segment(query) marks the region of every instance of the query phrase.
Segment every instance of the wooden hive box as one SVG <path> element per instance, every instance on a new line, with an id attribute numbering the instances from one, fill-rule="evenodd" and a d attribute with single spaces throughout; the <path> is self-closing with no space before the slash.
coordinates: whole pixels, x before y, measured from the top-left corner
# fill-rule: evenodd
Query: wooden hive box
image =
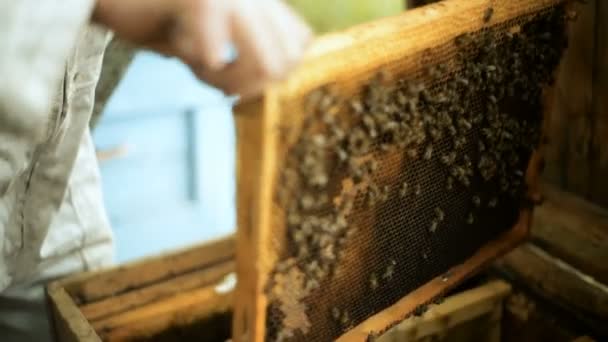
<path id="1" fill-rule="evenodd" d="M 48 296 L 53 324 L 54 339 L 58 342 L 140 341 L 155 342 L 190 341 L 223 342 L 230 339 L 233 299 L 231 275 L 234 269 L 234 238 L 227 238 L 194 247 L 97 272 L 76 275 L 50 284 L 48 288 Z M 441 304 L 429 306 L 427 311 L 402 323 L 381 337 L 380 342 L 403 341 L 422 341 L 439 337 L 447 341 L 455 337 L 459 341 L 472 341 L 481 335 L 489 341 L 499 341 L 502 311 L 504 299 L 511 291 L 511 285 L 498 280 L 472 287 L 448 297 Z"/>
<path id="2" fill-rule="evenodd" d="M 101 271 L 76 275 L 50 284 L 47 293 L 56 342 L 137 341 L 149 340 L 153 336 L 155 341 L 190 340 L 188 334 L 196 335 L 195 340 L 224 340 L 230 336 L 231 321 L 232 289 L 235 278 L 230 276 L 235 269 L 234 256 L 234 241 L 231 237 L 198 246 Z"/>

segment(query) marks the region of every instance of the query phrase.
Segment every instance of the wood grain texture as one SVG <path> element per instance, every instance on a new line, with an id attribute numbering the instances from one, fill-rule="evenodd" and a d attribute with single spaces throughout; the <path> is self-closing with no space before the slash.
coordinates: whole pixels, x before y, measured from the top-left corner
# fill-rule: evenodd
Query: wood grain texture
<path id="1" fill-rule="evenodd" d="M 82 303 L 92 302 L 110 296 L 114 296 L 140 287 L 144 287 L 157 282 L 169 279 L 177 275 L 198 269 L 205 266 L 232 259 L 234 255 L 234 236 L 219 240 L 205 243 L 198 246 L 185 249 L 122 265 L 109 270 L 80 274 L 60 281 L 61 285 L 65 287 L 69 294 Z"/>
<path id="2" fill-rule="evenodd" d="M 233 290 L 219 290 L 215 288 L 229 274 L 235 270 L 234 251 L 234 237 L 229 237 L 224 239 L 210 242 L 178 251 L 105 270 L 73 276 L 52 283 L 47 287 L 48 301 L 53 321 L 54 333 L 59 342 L 95 342 L 103 340 L 122 340 L 128 337 L 139 337 L 153 335 L 169 327 L 176 326 L 207 318 L 214 313 L 227 311 L 232 305 Z"/>
<path id="3" fill-rule="evenodd" d="M 172 327 L 186 325 L 213 315 L 214 314 L 228 311 L 233 304 L 233 292 L 218 293 L 213 285 L 178 294 L 170 298 L 149 304 L 127 312 L 122 313 L 112 317 L 95 322 L 92 325 L 104 341 L 124 341 L 134 337 L 152 336 Z"/>
<path id="4" fill-rule="evenodd" d="M 507 282 L 500 281 L 494 281 L 476 288 L 456 294 L 446 299 L 442 304 L 431 306 L 427 312 L 420 317 L 413 317 L 401 323 L 379 338 L 378 342 L 400 341 L 404 342 L 411 341 L 417 341 L 423 338 L 435 335 L 441 335 L 446 333 L 451 329 L 457 326 L 485 315 L 493 314 L 496 310 L 501 311 L 502 303 L 503 299 L 511 293 L 511 287 Z"/>
<path id="5" fill-rule="evenodd" d="M 608 171 L 608 63 L 608 4 L 606 1 L 596 0 L 595 17 L 595 44 L 593 64 L 593 96 L 591 106 L 591 129 L 590 154 L 590 174 L 588 180 L 589 184 L 589 198 L 595 203 L 608 207 L 608 179 L 606 175 Z"/>
<path id="6" fill-rule="evenodd" d="M 571 26 L 569 47 L 564 56 L 557 81 L 554 110 L 551 117 L 549 134 L 550 142 L 546 155 L 547 161 L 547 167 L 544 175 L 547 180 L 561 186 L 566 190 L 571 190 L 583 195 L 588 192 L 588 185 L 585 183 L 589 173 L 589 150 L 591 126 L 591 107 L 593 92 L 593 82 L 594 20 L 595 0 L 590 0 L 586 6 L 578 9 L 578 20 Z"/>
<path id="7" fill-rule="evenodd" d="M 47 291 L 48 301 L 53 318 L 54 335 L 58 342 L 101 342 L 100 338 L 63 287 L 55 285 L 50 285 Z"/>
<path id="8" fill-rule="evenodd" d="M 550 253 L 603 283 L 608 285 L 608 211 L 573 194 L 560 191 L 555 186 L 544 185 L 544 191 L 546 198 L 545 202 L 535 210 L 532 231 L 532 236 L 537 244 Z"/>
<path id="9" fill-rule="evenodd" d="M 498 267 L 512 274 L 529 286 L 539 295 L 550 300 L 563 305 L 587 317 L 592 321 L 600 322 L 608 320 L 608 287 L 604 285 L 561 260 L 552 256 L 542 249 L 532 244 L 525 244 L 497 262 Z M 596 328 L 606 334 L 608 328 L 603 324 L 598 323 Z"/>
<path id="10" fill-rule="evenodd" d="M 266 101 L 258 100 L 253 102 L 242 104 L 235 108 L 235 119 L 237 139 L 237 222 L 238 223 L 236 253 L 238 281 L 236 293 L 236 304 L 233 319 L 233 331 L 238 333 L 233 334 L 233 341 L 238 342 L 243 340 L 247 341 L 247 336 L 259 336 L 258 341 L 263 341 L 263 327 L 260 322 L 264 322 L 265 312 L 265 306 L 264 297 L 257 295 L 262 292 L 261 265 L 262 253 L 269 253 L 258 248 L 264 232 L 260 216 L 262 208 L 261 203 L 263 176 L 262 165 L 266 160 L 269 150 L 268 141 L 264 139 L 266 131 L 263 113 L 265 109 Z"/>
<path id="11" fill-rule="evenodd" d="M 459 284 L 465 279 L 471 276 L 496 259 L 511 250 L 522 242 L 527 237 L 529 225 L 530 213 L 524 211 L 517 226 L 503 235 L 502 237 L 487 244 L 464 263 L 454 267 L 447 272 L 450 278 L 438 277 L 409 294 L 393 305 L 368 319 L 343 335 L 337 340 L 338 342 L 367 341 L 369 336 L 379 336 L 389 328 L 400 322 L 416 309 L 421 303 L 426 303 Z"/>
<path id="12" fill-rule="evenodd" d="M 134 309 L 165 298 L 173 296 L 176 294 L 191 291 L 222 280 L 227 275 L 235 270 L 235 261 L 227 261 L 216 265 L 175 277 L 165 281 L 143 288 L 127 292 L 121 295 L 111 297 L 79 307 L 87 320 L 93 322 L 105 318 L 129 311 Z"/>

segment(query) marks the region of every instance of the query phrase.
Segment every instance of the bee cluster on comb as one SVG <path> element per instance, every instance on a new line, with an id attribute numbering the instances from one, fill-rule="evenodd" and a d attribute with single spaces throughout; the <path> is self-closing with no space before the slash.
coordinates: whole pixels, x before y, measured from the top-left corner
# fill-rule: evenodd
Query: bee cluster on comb
<path id="1" fill-rule="evenodd" d="M 266 334 L 269 341 L 333 339 L 434 277 L 448 266 L 471 255 L 482 242 L 511 227 L 526 199 L 525 174 L 533 151 L 540 144 L 543 107 L 543 89 L 554 82 L 553 77 L 567 43 L 565 32 L 566 11 L 561 4 L 527 18 L 463 35 L 448 43 L 455 52 L 450 59 L 425 62 L 426 56 L 435 54 L 432 48 L 417 57 L 424 65 L 416 75 L 402 75 L 386 70 L 372 77 L 355 98 L 345 97 L 332 85 L 311 92 L 305 105 L 307 113 L 295 143 L 291 145 L 280 174 L 275 201 L 285 211 L 286 243 L 265 287 L 269 302 Z M 327 306 L 327 312 L 315 315 L 323 320 L 312 319 L 313 298 L 336 282 L 344 281 L 341 266 L 347 252 L 362 236 L 373 236 L 376 252 L 365 269 L 369 271 L 365 284 L 353 284 L 353 291 L 368 292 L 368 298 L 346 304 L 344 297 Z M 487 23 L 494 14 L 494 8 L 487 8 L 482 19 Z M 413 314 L 421 314 L 426 306 L 421 306 Z M 374 231 L 371 235 L 361 233 L 365 229 Z M 475 235 L 465 242 L 465 234 Z"/>

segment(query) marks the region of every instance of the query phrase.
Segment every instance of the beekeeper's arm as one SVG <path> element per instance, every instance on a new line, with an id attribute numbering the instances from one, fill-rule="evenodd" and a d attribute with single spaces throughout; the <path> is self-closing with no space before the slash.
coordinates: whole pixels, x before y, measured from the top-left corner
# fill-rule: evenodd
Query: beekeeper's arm
<path id="1" fill-rule="evenodd" d="M 94 0 L 21 0 L 17 1 L 0 1 L 0 44 L 2 51 L 0 58 L 0 195 L 4 194 L 11 180 L 18 173 L 24 170 L 34 148 L 44 137 L 47 132 L 51 101 L 65 71 L 66 60 L 82 28 L 89 20 L 95 4 Z"/>
<path id="2" fill-rule="evenodd" d="M 270 79 L 281 78 L 300 58 L 311 35 L 311 29 L 280 0 L 97 0 L 97 6 L 93 17 L 96 21 L 112 28 L 118 36 L 168 55 L 176 56 L 185 61 L 200 78 L 232 94 L 239 94 L 244 97 L 257 94 Z M 228 65 L 225 57 L 231 44 L 235 46 L 238 52 L 238 60 Z"/>
<path id="3" fill-rule="evenodd" d="M 245 97 L 258 93 L 269 80 L 280 78 L 298 61 L 311 35 L 309 28 L 280 0 L 43 0 L 0 1 L 0 4 L 0 100 L 0 197 L 5 192 L 10 181 L 19 172 L 23 171 L 35 146 L 44 136 L 51 100 L 63 75 L 65 62 L 82 27 L 91 20 L 111 29 L 122 38 L 165 54 L 178 57 L 185 61 L 199 77 L 231 94 L 239 94 Z M 238 50 L 238 58 L 232 63 L 226 60 L 226 53 L 232 44 Z"/>

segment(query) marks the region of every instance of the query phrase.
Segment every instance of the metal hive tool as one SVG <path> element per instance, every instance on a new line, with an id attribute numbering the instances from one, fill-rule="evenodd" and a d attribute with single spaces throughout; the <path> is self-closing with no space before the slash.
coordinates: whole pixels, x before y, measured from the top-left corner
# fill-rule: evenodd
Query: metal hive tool
<path id="1" fill-rule="evenodd" d="M 432 301 L 523 240 L 527 234 L 533 201 L 538 198 L 537 179 L 541 162 L 542 128 L 548 113 L 553 80 L 566 44 L 566 26 L 571 3 L 559 0 L 448 0 L 318 40 L 304 64 L 288 80 L 269 89 L 263 98 L 237 107 L 238 179 L 237 289 L 233 333 L 234 341 L 363 341 L 377 336 L 409 315 L 418 314 Z"/>

